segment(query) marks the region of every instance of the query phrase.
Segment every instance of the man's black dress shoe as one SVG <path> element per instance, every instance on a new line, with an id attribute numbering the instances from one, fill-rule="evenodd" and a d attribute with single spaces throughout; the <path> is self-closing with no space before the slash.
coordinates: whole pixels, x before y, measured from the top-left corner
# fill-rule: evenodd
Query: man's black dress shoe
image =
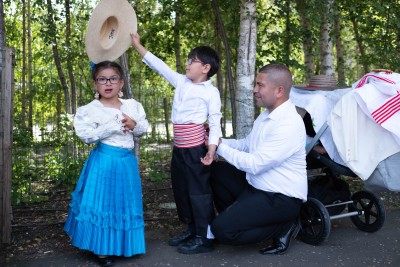
<path id="1" fill-rule="evenodd" d="M 183 243 L 188 241 L 194 237 L 194 234 L 192 232 L 188 231 L 181 233 L 180 235 L 172 238 L 168 241 L 168 245 L 173 246 L 177 246 Z"/>
<path id="2" fill-rule="evenodd" d="M 213 251 L 213 242 L 212 240 L 197 236 L 197 237 L 194 238 L 185 243 L 181 244 L 178 248 L 178 252 L 180 253 L 187 254 L 193 254 L 204 253 Z"/>
<path id="3" fill-rule="evenodd" d="M 278 255 L 285 253 L 288 249 L 290 245 L 290 244 L 296 237 L 300 229 L 300 224 L 296 221 L 297 222 L 293 223 L 288 232 L 284 235 L 278 239 L 279 238 L 274 238 L 273 241 L 272 245 L 266 248 L 260 250 L 260 253 L 265 255 L 269 254 L 273 254 Z"/>
<path id="4" fill-rule="evenodd" d="M 114 260 L 110 257 L 99 257 L 99 262 L 100 266 L 104 267 L 113 266 L 114 266 Z"/>

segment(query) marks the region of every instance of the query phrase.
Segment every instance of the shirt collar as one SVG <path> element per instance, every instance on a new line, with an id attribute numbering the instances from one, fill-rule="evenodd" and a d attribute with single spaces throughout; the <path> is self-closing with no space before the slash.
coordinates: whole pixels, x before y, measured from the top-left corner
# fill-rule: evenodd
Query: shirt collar
<path id="1" fill-rule="evenodd" d="M 276 108 L 271 112 L 268 110 L 266 110 L 261 114 L 263 119 L 279 120 L 282 116 L 284 116 L 292 104 L 291 100 L 289 99 L 283 103 Z"/>
<path id="2" fill-rule="evenodd" d="M 195 85 L 202 85 L 206 87 L 212 86 L 211 79 L 207 79 L 209 80 L 203 82 L 197 83 L 192 83 Z M 188 80 L 192 81 L 189 79 L 188 79 Z"/>

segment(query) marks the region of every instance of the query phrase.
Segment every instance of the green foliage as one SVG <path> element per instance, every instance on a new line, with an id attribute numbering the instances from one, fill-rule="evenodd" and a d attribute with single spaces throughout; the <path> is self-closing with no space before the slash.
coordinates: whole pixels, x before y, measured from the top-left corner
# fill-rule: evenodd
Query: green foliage
<path id="1" fill-rule="evenodd" d="M 4 15 L 7 46 L 14 47 L 16 52 L 14 107 L 13 166 L 13 198 L 15 203 L 40 199 L 38 191 L 47 191 L 50 186 L 61 185 L 74 186 L 90 146 L 84 145 L 74 134 L 70 116 L 65 115 L 65 102 L 58 72 L 54 64 L 53 45 L 56 40 L 62 69 L 70 88 L 72 82 L 67 71 L 67 64 L 71 64 L 77 92 L 77 105 L 81 106 L 92 100 L 94 92 L 90 75 L 89 60 L 85 51 L 85 38 L 87 24 L 94 6 L 99 1 L 77 0 L 70 3 L 71 26 L 70 47 L 66 45 L 66 23 L 64 1 L 52 1 L 53 24 L 49 23 L 47 1 L 31 1 L 31 11 L 25 18 L 30 20 L 32 67 L 28 66 L 27 31 L 23 40 L 23 26 L 22 1 L 4 1 Z M 230 49 L 232 70 L 236 70 L 236 61 L 238 49 L 241 0 L 217 1 L 229 43 L 229 48 L 223 45 L 220 29 L 216 22 L 212 1 L 190 0 L 149 0 L 145 1 L 132 1 L 138 18 L 138 30 L 144 45 L 152 52 L 164 60 L 172 69 L 177 69 L 175 53 L 180 48 L 180 59 L 183 63 L 189 51 L 195 46 L 202 45 L 220 47 L 222 61 L 221 74 L 223 78 L 221 92 L 227 92 L 225 50 Z M 400 51 L 400 6 L 398 0 L 361 1 L 355 0 L 335 0 L 342 28 L 341 36 L 344 48 L 346 84 L 351 84 L 364 74 L 364 65 L 370 68 L 385 68 L 400 71 L 400 57 L 396 56 Z M 257 50 L 256 69 L 271 62 L 283 62 L 290 66 L 296 83 L 304 83 L 303 40 L 307 37 L 311 38 L 313 45 L 312 55 L 317 69 L 319 60 L 319 34 L 324 1 L 314 0 L 279 1 L 275 0 L 257 0 Z M 141 57 L 130 48 L 128 55 L 132 87 L 135 99 L 142 102 L 153 130 L 142 139 L 141 162 L 146 173 L 155 179 L 165 179 L 165 166 L 169 164 L 170 150 L 153 148 L 167 145 L 166 136 L 159 136 L 156 126 L 162 125 L 166 117 L 170 117 L 173 88 L 162 78 L 141 62 Z M 305 15 L 311 23 L 309 33 L 300 27 L 300 15 L 296 8 L 296 3 L 301 3 Z M 354 15 L 366 57 L 361 57 L 355 35 L 356 27 L 351 19 Z M 231 120 L 229 107 L 224 115 L 226 120 Z M 31 67 L 32 81 L 27 80 L 27 71 Z M 174 37 L 179 32 L 179 44 Z M 180 72 L 184 72 L 184 66 L 180 66 Z M 180 15 L 178 25 L 175 19 Z M 32 129 L 27 126 L 33 124 Z"/>
<path id="2" fill-rule="evenodd" d="M 140 168 L 142 171 L 142 173 L 152 181 L 160 181 L 165 179 L 169 179 L 170 175 L 167 170 L 170 163 L 170 159 L 172 154 L 172 147 L 171 143 L 166 142 L 165 137 L 159 134 L 155 140 L 154 136 L 147 135 L 141 138 L 140 155 L 141 158 L 140 163 Z"/>
<path id="3" fill-rule="evenodd" d="M 50 127 L 40 127 L 40 133 L 32 132 L 29 128 L 21 126 L 14 127 L 13 136 L 13 170 L 12 197 L 14 205 L 25 202 L 39 201 L 43 199 L 43 195 L 47 194 L 52 187 L 62 186 L 71 189 L 76 183 L 81 169 L 86 158 L 89 147 L 80 142 L 72 130 L 72 118 L 68 115 L 62 115 L 57 130 Z"/>

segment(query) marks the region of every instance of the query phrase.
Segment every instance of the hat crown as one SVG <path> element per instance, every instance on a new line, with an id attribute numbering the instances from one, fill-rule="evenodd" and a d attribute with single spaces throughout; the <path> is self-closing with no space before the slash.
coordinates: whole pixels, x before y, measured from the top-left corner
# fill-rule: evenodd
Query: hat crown
<path id="1" fill-rule="evenodd" d="M 103 49 L 107 50 L 111 48 L 114 44 L 117 39 L 118 35 L 118 20 L 115 16 L 111 16 L 105 20 L 101 28 L 99 36 L 99 42 Z"/>
<path id="2" fill-rule="evenodd" d="M 131 4 L 126 0 L 101 0 L 93 11 L 88 23 L 86 35 L 86 51 L 90 60 L 96 64 L 102 61 L 114 61 L 125 53 L 129 49 L 132 44 L 130 33 L 136 33 L 137 29 L 137 21 L 136 14 Z"/>

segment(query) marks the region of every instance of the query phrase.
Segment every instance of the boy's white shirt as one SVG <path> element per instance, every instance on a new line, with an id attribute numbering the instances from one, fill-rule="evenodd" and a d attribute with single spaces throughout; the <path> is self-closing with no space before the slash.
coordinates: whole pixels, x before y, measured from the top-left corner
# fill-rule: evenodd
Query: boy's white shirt
<path id="1" fill-rule="evenodd" d="M 210 129 L 208 143 L 218 145 L 219 138 L 222 136 L 220 121 L 222 116 L 220 95 L 218 89 L 212 85 L 210 80 L 200 83 L 194 83 L 184 75 L 173 70 L 160 59 L 148 51 L 143 58 L 143 62 L 159 74 L 172 85 L 175 89 L 171 118 L 173 124 L 189 124 L 187 123 L 204 124 L 208 119 L 209 129 Z"/>

